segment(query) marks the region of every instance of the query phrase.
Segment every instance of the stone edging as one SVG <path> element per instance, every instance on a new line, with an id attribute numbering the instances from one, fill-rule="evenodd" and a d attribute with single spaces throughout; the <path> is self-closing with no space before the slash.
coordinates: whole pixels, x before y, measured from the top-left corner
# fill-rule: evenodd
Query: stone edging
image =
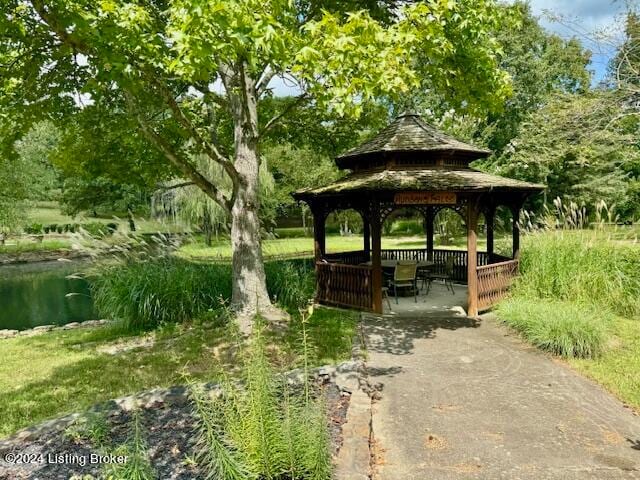
<path id="1" fill-rule="evenodd" d="M 182 405 L 189 401 L 189 389 L 185 384 L 166 388 L 158 388 L 104 402 L 91 407 L 87 412 L 100 412 L 108 415 L 119 410 L 130 411 L 140 408 L 152 408 L 163 404 Z M 22 442 L 34 440 L 45 434 L 59 432 L 66 428 L 87 413 L 74 413 L 65 416 L 53 419 L 19 431 L 11 436 L 0 440 L 0 454 L 18 446 Z M 336 365 L 323 366 L 311 370 L 310 375 L 314 380 L 333 381 L 342 391 L 350 393 L 351 379 L 362 369 L 362 362 L 356 361 L 349 361 Z M 304 379 L 304 369 L 297 369 L 283 374 L 289 384 L 294 385 L 300 385 Z M 209 395 L 214 396 L 221 391 L 218 383 L 199 383 Z"/>
<path id="2" fill-rule="evenodd" d="M 28 337 L 40 335 L 49 332 L 54 331 L 69 330 L 81 328 L 94 327 L 104 325 L 108 323 L 108 320 L 89 320 L 82 322 L 73 322 L 62 325 L 44 325 L 33 327 L 35 328 L 20 331 L 18 330 L 4 329 L 0 330 L 0 340 L 17 337 Z"/>
<path id="3" fill-rule="evenodd" d="M 336 459 L 335 480 L 370 480 L 372 473 L 372 444 L 373 440 L 372 419 L 372 402 L 380 396 L 377 386 L 373 387 L 369 384 L 366 366 L 366 346 L 362 329 L 362 316 L 357 328 L 352 355 L 358 359 L 359 368 L 355 371 L 341 379 L 342 385 L 337 378 L 336 383 L 341 390 L 349 392 L 351 396 L 346 421 L 343 427 L 343 442 Z"/>

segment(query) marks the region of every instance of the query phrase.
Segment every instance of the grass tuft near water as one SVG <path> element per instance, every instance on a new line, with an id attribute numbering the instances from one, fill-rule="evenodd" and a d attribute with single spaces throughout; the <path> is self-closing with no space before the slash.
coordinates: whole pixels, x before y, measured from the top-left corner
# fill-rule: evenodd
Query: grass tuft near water
<path id="1" fill-rule="evenodd" d="M 168 323 L 178 323 L 207 316 L 218 318 L 227 305 L 231 296 L 231 265 L 197 263 L 173 257 L 161 257 L 144 261 L 132 260 L 99 266 L 98 270 L 90 278 L 95 307 L 102 317 L 119 320 L 125 329 L 138 330 Z M 268 262 L 265 267 L 269 292 L 273 300 L 287 310 L 295 312 L 307 303 L 314 290 L 314 277 L 310 262 L 304 260 L 296 261 Z"/>

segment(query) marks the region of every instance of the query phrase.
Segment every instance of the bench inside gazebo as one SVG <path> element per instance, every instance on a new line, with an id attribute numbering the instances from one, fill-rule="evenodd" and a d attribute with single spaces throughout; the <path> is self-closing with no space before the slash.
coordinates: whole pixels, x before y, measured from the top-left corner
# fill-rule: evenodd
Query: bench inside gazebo
<path id="1" fill-rule="evenodd" d="M 522 205 L 527 197 L 542 190 L 543 186 L 488 174 L 469 168 L 469 162 L 487 156 L 490 152 L 462 142 L 435 129 L 415 114 L 403 114 L 371 139 L 337 158 L 338 168 L 351 171 L 344 178 L 325 186 L 296 192 L 293 197 L 308 204 L 313 214 L 316 276 L 316 302 L 383 314 L 383 263 L 393 260 L 429 263 L 435 272 L 442 272 L 446 264 L 453 265 L 452 276 L 454 281 L 467 284 L 467 312 L 470 317 L 490 308 L 505 295 L 518 272 L 519 240 L 519 218 Z M 426 230 L 425 249 L 381 249 L 382 224 L 389 214 L 400 208 L 412 208 L 422 213 Z M 363 250 L 330 254 L 326 252 L 325 223 L 329 213 L 342 209 L 353 209 L 360 213 L 363 221 Z M 442 208 L 450 208 L 462 215 L 467 231 L 467 251 L 434 249 L 434 219 Z M 496 209 L 501 206 L 509 208 L 512 214 L 512 256 L 506 257 L 494 253 L 494 222 Z M 482 213 L 486 220 L 487 252 L 477 252 L 478 218 Z"/>

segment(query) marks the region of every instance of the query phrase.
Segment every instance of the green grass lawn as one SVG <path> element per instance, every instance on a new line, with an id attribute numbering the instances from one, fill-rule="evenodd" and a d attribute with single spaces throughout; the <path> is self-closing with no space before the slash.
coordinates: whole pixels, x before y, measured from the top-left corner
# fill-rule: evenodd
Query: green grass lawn
<path id="1" fill-rule="evenodd" d="M 179 250 L 178 255 L 187 258 L 229 258 L 231 254 L 231 246 L 228 239 L 214 240 L 212 247 L 207 247 L 200 237 L 194 237 L 193 241 L 185 244 Z M 313 239 L 309 237 L 301 237 L 297 238 L 267 239 L 263 241 L 263 255 L 278 255 L 293 254 L 313 251 Z M 349 236 L 331 235 L 326 238 L 327 253 L 361 250 L 363 246 L 362 236 L 357 235 Z M 382 237 L 382 249 L 401 249 L 426 248 L 426 240 L 418 235 L 408 237 Z M 466 249 L 466 238 L 461 238 L 452 245 L 445 246 L 436 244 L 436 248 L 451 249 Z M 478 244 L 479 249 L 486 249 L 486 240 L 481 239 Z"/>
<path id="2" fill-rule="evenodd" d="M 584 374 L 603 385 L 611 392 L 640 413 L 640 320 L 628 319 L 618 317 L 608 326 L 609 338 L 608 345 L 600 356 L 594 359 L 570 359 L 569 364 Z"/>
<path id="3" fill-rule="evenodd" d="M 0 254 L 16 254 L 25 252 L 44 251 L 52 251 L 71 248 L 71 241 L 67 239 L 45 239 L 41 242 L 36 242 L 29 239 L 22 239 L 18 238 L 16 239 L 11 239 L 4 245 L 0 245 Z"/>
<path id="4" fill-rule="evenodd" d="M 117 223 L 120 231 L 125 232 L 129 231 L 128 221 L 125 214 L 110 216 L 104 215 L 95 217 L 82 213 L 74 217 L 62 213 L 60 206 L 57 202 L 38 202 L 32 207 L 27 210 L 25 225 L 35 223 L 40 223 L 44 225 L 53 224 L 65 224 L 98 222 L 106 224 L 109 223 Z M 136 230 L 138 233 L 175 232 L 183 232 L 186 227 L 170 222 L 166 222 L 135 216 Z"/>
<path id="5" fill-rule="evenodd" d="M 238 364 L 234 354 L 234 341 L 227 328 L 203 324 L 184 324 L 137 335 L 125 335 L 106 327 L 51 332 L 37 336 L 0 340 L 2 359 L 0 363 L 0 438 L 9 435 L 22 428 L 50 418 L 74 412 L 79 412 L 97 403 L 155 387 L 165 387 L 184 383 L 184 373 L 197 380 L 216 380 L 222 367 L 233 374 Z M 310 364 L 315 365 L 338 362 L 350 358 L 352 340 L 355 329 L 355 313 L 340 310 L 323 308 L 317 310 L 309 322 L 308 331 L 310 342 Z M 284 334 L 271 335 L 274 356 L 280 368 L 287 369 L 300 365 L 301 339 L 301 322 L 293 319 L 289 330 Z M 118 346 L 139 346 L 113 353 Z"/>

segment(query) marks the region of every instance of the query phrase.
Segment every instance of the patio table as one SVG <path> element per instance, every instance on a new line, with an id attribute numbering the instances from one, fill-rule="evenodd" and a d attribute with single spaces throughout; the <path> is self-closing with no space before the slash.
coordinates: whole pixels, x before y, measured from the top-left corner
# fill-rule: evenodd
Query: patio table
<path id="1" fill-rule="evenodd" d="M 383 269 L 390 269 L 394 268 L 398 264 L 399 260 L 391 259 L 381 260 L 381 265 Z M 435 262 L 427 260 L 422 261 L 417 261 L 417 269 L 428 269 L 434 266 Z M 361 264 L 364 265 L 371 266 L 373 262 L 369 261 Z"/>

